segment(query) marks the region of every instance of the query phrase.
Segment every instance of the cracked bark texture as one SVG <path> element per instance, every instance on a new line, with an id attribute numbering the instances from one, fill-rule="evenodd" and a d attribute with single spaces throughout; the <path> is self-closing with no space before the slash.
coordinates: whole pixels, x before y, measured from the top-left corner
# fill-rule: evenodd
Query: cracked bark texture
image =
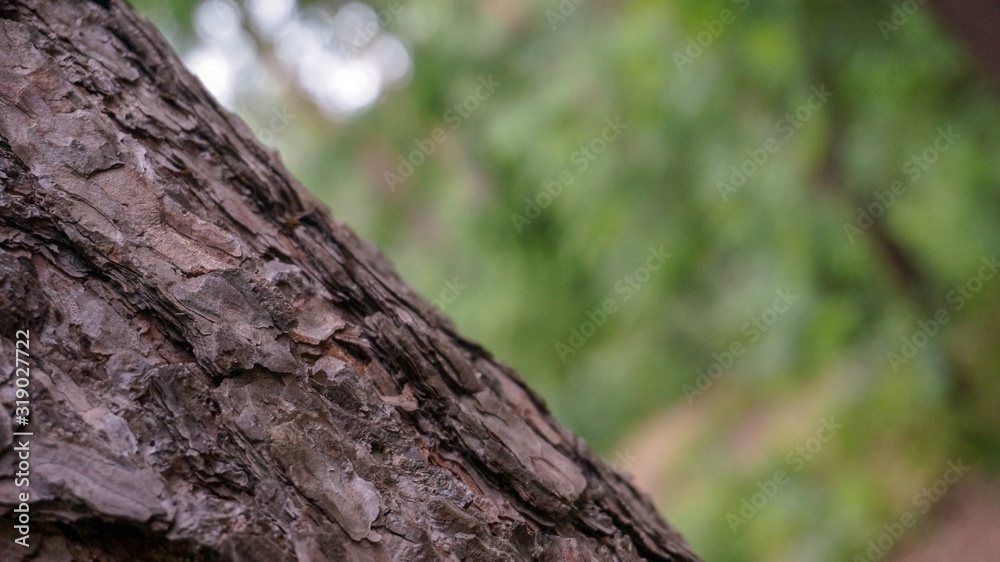
<path id="1" fill-rule="evenodd" d="M 448 320 L 402 282 L 378 251 L 337 221 L 286 172 L 275 152 L 258 145 L 247 125 L 223 109 L 186 70 L 154 28 L 120 0 L 76 2 L 2 0 L 0 4 L 0 351 L 0 558 L 7 560 L 366 560 L 666 560 L 698 560 L 627 479 L 550 418 L 542 400 L 510 369 L 456 333 Z M 15 545 L 12 509 L 17 503 L 12 428 L 15 331 L 31 333 L 31 548 Z"/>

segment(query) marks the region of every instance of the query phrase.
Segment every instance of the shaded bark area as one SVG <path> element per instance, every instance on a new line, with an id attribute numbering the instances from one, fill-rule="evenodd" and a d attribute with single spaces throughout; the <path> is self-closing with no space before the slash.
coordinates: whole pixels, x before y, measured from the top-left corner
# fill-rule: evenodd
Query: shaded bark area
<path id="1" fill-rule="evenodd" d="M 458 336 L 449 321 L 403 283 L 378 251 L 337 221 L 287 173 L 274 152 L 258 145 L 246 125 L 220 107 L 187 71 L 151 25 L 118 0 L 61 3 L 32 0 L 0 3 L 0 256 L 0 400 L 6 413 L 0 417 L 0 557 L 4 560 L 596 560 L 697 560 L 681 539 L 622 475 L 551 419 L 542 400 L 481 347 Z M 16 330 L 30 330 L 31 548 L 14 545 L 13 508 L 18 505 L 13 430 L 15 351 Z"/>

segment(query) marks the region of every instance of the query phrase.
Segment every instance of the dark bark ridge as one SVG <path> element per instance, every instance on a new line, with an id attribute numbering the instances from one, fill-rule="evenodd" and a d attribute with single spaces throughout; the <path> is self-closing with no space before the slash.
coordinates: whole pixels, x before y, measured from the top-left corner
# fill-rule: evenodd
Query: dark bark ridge
<path id="1" fill-rule="evenodd" d="M 543 402 L 507 367 L 455 332 L 449 321 L 403 283 L 378 251 L 331 217 L 285 170 L 274 152 L 260 146 L 244 123 L 220 107 L 182 65 L 153 27 L 121 2 L 0 2 L 0 230 L 0 403 L 12 413 L 15 331 L 31 331 L 31 548 L 13 544 L 11 510 L 18 504 L 11 419 L 0 415 L 0 558 L 49 560 L 696 560 L 679 535 L 660 519 L 648 499 L 550 417 Z"/>

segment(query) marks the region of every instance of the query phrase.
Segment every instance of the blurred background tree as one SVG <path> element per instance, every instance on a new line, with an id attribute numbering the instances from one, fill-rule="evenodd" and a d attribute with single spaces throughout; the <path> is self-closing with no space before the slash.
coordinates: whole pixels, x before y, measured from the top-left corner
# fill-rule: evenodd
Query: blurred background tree
<path id="1" fill-rule="evenodd" d="M 998 98 L 964 51 L 921 2 L 725 1 L 479 0 L 380 0 L 374 4 L 280 0 L 135 0 L 223 104 L 240 114 L 265 144 L 275 147 L 294 174 L 361 235 L 380 246 L 407 280 L 453 319 L 460 332 L 484 344 L 545 397 L 556 416 L 635 478 L 706 560 L 869 560 L 872 544 L 901 560 L 965 508 L 955 498 L 993 493 L 1000 446 L 1000 314 L 1000 277 L 994 277 L 1000 232 L 996 148 L 1000 139 Z M 972 467 L 966 495 L 922 492 L 946 476 L 950 461 Z M 900 538 L 887 531 L 909 511 L 917 522 Z"/>

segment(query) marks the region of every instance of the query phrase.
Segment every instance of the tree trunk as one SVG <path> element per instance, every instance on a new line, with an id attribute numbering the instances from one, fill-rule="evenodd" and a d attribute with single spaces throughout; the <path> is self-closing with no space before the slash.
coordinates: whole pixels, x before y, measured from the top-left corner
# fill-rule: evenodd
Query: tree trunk
<path id="1" fill-rule="evenodd" d="M 0 322 L 0 450 L 0 557 L 4 560 L 401 560 L 698 560 L 627 479 L 551 419 L 542 400 L 479 346 L 456 335 L 449 321 L 406 286 L 376 249 L 340 224 L 287 173 L 274 152 L 258 145 L 246 124 L 222 109 L 186 70 L 152 26 L 121 1 L 1 1 L 0 6 Z"/>

